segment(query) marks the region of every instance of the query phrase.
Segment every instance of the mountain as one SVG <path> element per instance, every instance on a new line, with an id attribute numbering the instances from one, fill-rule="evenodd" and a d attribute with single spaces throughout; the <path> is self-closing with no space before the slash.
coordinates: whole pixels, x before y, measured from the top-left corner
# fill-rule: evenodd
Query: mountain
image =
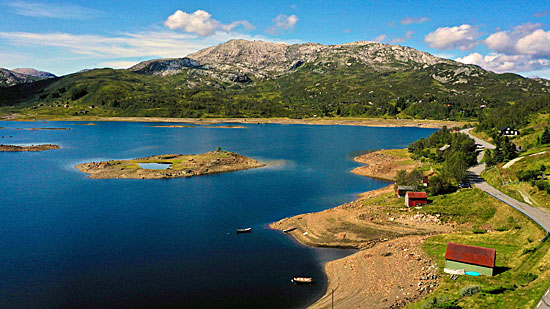
<path id="1" fill-rule="evenodd" d="M 349 66 L 353 64 L 360 64 L 377 72 L 405 69 L 415 65 L 421 66 L 441 63 L 452 64 L 458 63 L 431 55 L 411 48 L 397 45 L 390 45 L 373 42 L 359 42 L 337 45 L 323 45 L 315 43 L 296 44 L 292 45 L 259 41 L 231 40 L 228 42 L 201 50 L 184 58 L 151 60 L 137 64 L 129 69 L 136 72 L 166 76 L 179 73 L 188 68 L 199 68 L 210 72 L 215 71 L 219 73 L 252 75 L 257 78 L 277 77 L 281 74 L 289 73 L 305 63 L 313 63 L 317 65 L 324 65 L 332 63 L 338 66 Z"/>
<path id="2" fill-rule="evenodd" d="M 550 81 L 542 79 L 528 79 L 515 74 L 497 74 L 475 66 L 442 58 L 408 47 L 370 42 L 358 42 L 335 45 L 324 45 L 315 43 L 295 44 L 271 43 L 259 41 L 232 40 L 225 43 L 204 49 L 181 58 L 159 59 L 142 62 L 126 70 L 96 69 L 23 85 L 0 89 L 0 105 L 14 105 L 18 108 L 34 108 L 43 114 L 78 113 L 81 107 L 92 105 L 97 106 L 90 114 L 101 115 L 195 117 L 310 117 L 314 115 L 332 116 L 409 117 L 447 119 L 469 119 L 483 115 L 486 109 L 493 109 L 534 100 L 548 100 L 550 96 Z M 75 108 L 62 111 L 47 109 L 67 102 Z"/>
<path id="3" fill-rule="evenodd" d="M 11 70 L 0 68 L 0 86 L 11 86 L 24 83 L 28 83 L 43 79 L 51 78 L 55 78 L 56 76 L 50 73 L 36 70 L 29 68 L 23 68 Z"/>
<path id="4" fill-rule="evenodd" d="M 41 71 L 31 68 L 17 68 L 10 71 L 39 78 L 43 79 L 48 78 L 54 78 L 57 76 L 49 72 Z"/>

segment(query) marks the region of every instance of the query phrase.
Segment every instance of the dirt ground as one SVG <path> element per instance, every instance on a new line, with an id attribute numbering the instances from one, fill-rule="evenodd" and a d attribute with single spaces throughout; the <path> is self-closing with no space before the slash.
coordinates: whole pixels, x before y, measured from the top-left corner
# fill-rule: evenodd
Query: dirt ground
<path id="1" fill-rule="evenodd" d="M 401 307 L 427 293 L 437 286 L 437 269 L 429 258 L 422 251 L 422 244 L 429 235 L 451 232 L 453 228 L 442 223 L 437 215 L 429 215 L 419 214 L 411 209 L 392 214 L 383 206 L 384 198 L 394 198 L 393 184 L 383 188 L 361 194 L 358 200 L 321 212 L 305 214 L 281 220 L 270 225 L 271 228 L 282 230 L 295 227 L 289 234 L 300 242 L 309 246 L 359 248 L 359 252 L 339 260 L 328 262 L 325 267 L 328 279 L 327 293 L 311 307 L 314 308 L 331 308 L 331 294 L 334 289 L 334 304 L 336 308 L 392 308 Z"/>
<path id="2" fill-rule="evenodd" d="M 331 308 L 333 295 L 335 308 L 395 308 L 400 307 L 428 293 L 438 285 L 437 267 L 422 251 L 422 244 L 427 236 L 407 236 L 380 243 L 371 248 L 341 259 L 329 262 L 325 267 L 329 280 L 327 293 L 309 308 Z"/>
<path id="3" fill-rule="evenodd" d="M 66 117 L 62 118 L 50 117 L 46 120 L 59 121 L 117 121 L 140 122 L 175 122 L 193 124 L 241 123 L 263 123 L 294 124 L 327 125 L 349 125 L 379 127 L 413 127 L 436 128 L 460 126 L 464 126 L 464 122 L 460 122 L 437 120 L 399 119 L 365 118 L 316 118 L 300 119 L 278 118 L 207 118 L 203 119 L 191 118 L 173 118 L 151 117 L 105 117 L 83 116 L 77 116 L 75 117 Z M 0 116 L 0 120 L 15 120 L 20 121 L 29 120 L 27 115 L 12 114 L 10 115 Z"/>
<path id="4" fill-rule="evenodd" d="M 401 158 L 394 155 L 385 150 L 380 150 L 359 156 L 354 158 L 354 161 L 365 164 L 365 166 L 361 166 L 354 169 L 351 172 L 359 175 L 388 180 L 395 180 L 398 170 L 405 170 L 409 172 L 415 168 L 420 167 L 420 163 L 410 160 L 410 158 Z"/>

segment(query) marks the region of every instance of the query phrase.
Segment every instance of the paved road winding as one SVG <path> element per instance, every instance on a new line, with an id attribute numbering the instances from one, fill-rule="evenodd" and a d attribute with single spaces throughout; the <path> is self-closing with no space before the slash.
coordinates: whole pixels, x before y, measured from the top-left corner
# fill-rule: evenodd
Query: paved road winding
<path id="1" fill-rule="evenodd" d="M 513 207 L 530 218 L 542 227 L 547 233 L 546 237 L 542 241 L 546 240 L 548 238 L 550 231 L 550 212 L 540 208 L 533 207 L 525 203 L 518 201 L 496 189 L 483 180 L 480 176 L 486 167 L 485 163 L 481 163 L 468 170 L 468 176 L 473 184 L 479 189 L 496 198 Z M 545 293 L 534 309 L 550 309 L 550 287 Z M 490 149 L 495 149 L 495 146 L 470 134 L 471 129 L 465 129 L 460 131 L 474 139 L 476 143 L 481 145 L 485 148 Z M 478 162 L 481 162 L 485 151 L 481 151 L 478 157 Z"/>

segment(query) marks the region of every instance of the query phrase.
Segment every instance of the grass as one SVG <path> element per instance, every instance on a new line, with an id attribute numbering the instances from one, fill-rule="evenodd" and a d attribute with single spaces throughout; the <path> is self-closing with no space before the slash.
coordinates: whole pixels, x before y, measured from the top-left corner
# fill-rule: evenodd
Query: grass
<path id="1" fill-rule="evenodd" d="M 483 173 L 484 179 L 490 184 L 501 191 L 521 201 L 524 201 L 522 194 L 528 196 L 535 206 L 550 208 L 550 195 L 545 192 L 547 191 L 540 190 L 535 186 L 528 182 L 518 180 L 517 173 L 521 171 L 532 170 L 538 170 L 543 163 L 549 169 L 548 173 L 550 174 L 550 150 L 549 148 L 545 154 L 534 156 L 525 156 L 522 160 L 518 161 L 507 169 L 502 168 L 503 164 L 500 164 L 490 169 Z M 545 181 L 550 182 L 547 176 Z"/>
<path id="2" fill-rule="evenodd" d="M 467 227 L 471 225 L 484 227 L 488 232 L 479 234 L 464 228 L 463 232 L 433 236 L 424 243 L 424 251 L 433 258 L 440 270 L 444 267 L 444 256 L 447 242 L 453 242 L 486 247 L 495 248 L 497 252 L 496 268 L 497 274 L 491 277 L 486 276 L 478 277 L 461 276 L 455 281 L 442 273 L 443 279 L 435 291 L 417 302 L 409 305 L 410 308 L 433 308 L 434 300 L 465 308 L 533 308 L 536 304 L 550 283 L 550 242 L 543 243 L 539 241 L 545 234 L 536 224 L 514 209 L 475 189 L 468 189 L 434 201 L 432 205 L 424 207 L 423 211 L 430 213 L 436 211 L 448 219 L 456 219 Z M 474 285 L 479 286 L 480 292 L 471 296 L 463 296 L 460 291 L 465 288 Z"/>

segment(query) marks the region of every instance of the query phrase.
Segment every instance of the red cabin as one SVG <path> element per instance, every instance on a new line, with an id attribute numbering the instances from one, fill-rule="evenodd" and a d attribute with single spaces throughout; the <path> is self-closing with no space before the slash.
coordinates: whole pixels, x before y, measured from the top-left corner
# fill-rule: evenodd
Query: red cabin
<path id="1" fill-rule="evenodd" d="M 428 202 L 428 198 L 426 192 L 407 192 L 405 196 L 405 202 L 406 206 L 411 207 L 413 207 L 421 205 L 426 205 Z"/>

